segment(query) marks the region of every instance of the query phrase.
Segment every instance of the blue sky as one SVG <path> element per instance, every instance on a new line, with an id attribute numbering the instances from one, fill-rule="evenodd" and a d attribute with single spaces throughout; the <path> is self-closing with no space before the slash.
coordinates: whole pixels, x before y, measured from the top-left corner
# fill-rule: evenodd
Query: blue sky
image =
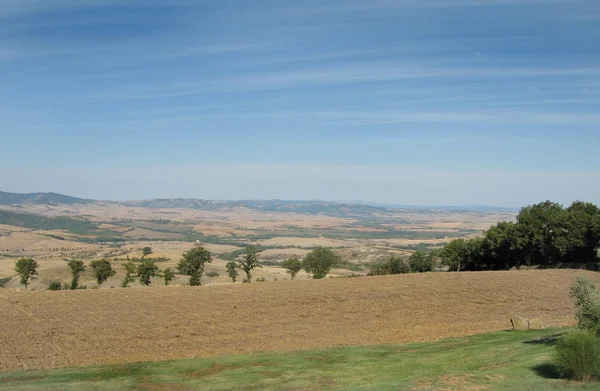
<path id="1" fill-rule="evenodd" d="M 163 197 L 360 200 L 399 204 L 479 204 L 517 206 L 549 199 L 565 203 L 579 198 L 600 204 L 600 2 L 595 0 L 307 0 L 294 1 L 242 0 L 0 0 L 0 189 L 10 191 L 56 191 L 84 197 L 108 199 L 133 199 Z"/>

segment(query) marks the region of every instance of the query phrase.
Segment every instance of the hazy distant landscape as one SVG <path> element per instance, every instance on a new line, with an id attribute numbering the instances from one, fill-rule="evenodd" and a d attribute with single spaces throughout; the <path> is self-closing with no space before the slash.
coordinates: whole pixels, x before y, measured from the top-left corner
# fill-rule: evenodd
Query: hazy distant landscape
<path id="1" fill-rule="evenodd" d="M 391 256 L 410 255 L 416 250 L 437 249 L 454 238 L 477 236 L 495 222 L 514 220 L 516 214 L 501 208 L 497 212 L 491 207 L 485 212 L 456 208 L 447 209 L 411 207 L 400 208 L 313 201 L 216 201 L 193 199 L 165 199 L 118 202 L 87 200 L 54 193 L 19 194 L 0 192 L 0 278 L 7 279 L 14 276 L 13 265 L 16 258 L 33 257 L 41 261 L 39 278 L 32 283 L 31 289 L 45 289 L 51 280 L 69 280 L 70 274 L 64 260 L 81 259 L 87 262 L 99 258 L 122 259 L 140 257 L 143 247 L 151 246 L 155 258 L 165 258 L 160 267 L 176 266 L 183 252 L 197 245 L 202 245 L 214 253 L 216 258 L 206 271 L 220 273 L 219 277 L 206 278 L 205 284 L 228 283 L 224 264 L 239 255 L 247 245 L 259 246 L 259 258 L 269 264 L 256 275 L 268 280 L 288 278 L 278 264 L 292 256 L 302 257 L 318 246 L 333 248 L 343 259 L 332 275 L 366 274 L 372 264 L 386 260 Z M 117 286 L 122 270 L 117 273 L 104 287 Z M 94 284 L 92 276 L 88 273 L 81 282 L 90 286 Z M 6 287 L 19 287 L 17 279 L 5 283 Z"/>

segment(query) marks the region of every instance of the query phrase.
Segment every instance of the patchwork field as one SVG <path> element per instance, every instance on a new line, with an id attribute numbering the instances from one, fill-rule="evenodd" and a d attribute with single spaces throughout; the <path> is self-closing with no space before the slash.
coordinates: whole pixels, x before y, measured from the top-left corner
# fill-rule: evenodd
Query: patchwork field
<path id="1" fill-rule="evenodd" d="M 570 270 L 525 271 L 463 273 L 438 273 L 313 281 L 285 281 L 192 288 L 184 287 L 29 292 L 8 290 L 0 290 L 0 344 L 0 371 L 159 360 L 270 351 L 284 351 L 328 347 L 385 344 L 434 340 L 508 329 L 510 316 L 538 317 L 549 327 L 574 325 L 573 305 L 567 291 L 577 275 L 584 273 L 600 283 L 600 274 Z"/>

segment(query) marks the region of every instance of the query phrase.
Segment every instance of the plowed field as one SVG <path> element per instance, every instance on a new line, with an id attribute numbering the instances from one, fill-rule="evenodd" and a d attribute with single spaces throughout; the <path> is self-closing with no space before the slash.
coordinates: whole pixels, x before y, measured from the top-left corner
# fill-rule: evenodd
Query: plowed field
<path id="1" fill-rule="evenodd" d="M 464 273 L 447 273 L 306 281 L 287 281 L 202 287 L 157 287 L 153 288 L 43 292 L 0 291 L 0 371 L 24 368 L 41 368 L 169 359 L 263 351 L 277 351 L 350 345 L 364 345 L 424 341 L 508 329 L 511 315 L 540 318 L 549 326 L 574 325 L 573 306 L 567 290 L 577 276 L 584 272 L 569 270 Z M 600 281 L 600 274 L 585 272 L 596 281 Z"/>

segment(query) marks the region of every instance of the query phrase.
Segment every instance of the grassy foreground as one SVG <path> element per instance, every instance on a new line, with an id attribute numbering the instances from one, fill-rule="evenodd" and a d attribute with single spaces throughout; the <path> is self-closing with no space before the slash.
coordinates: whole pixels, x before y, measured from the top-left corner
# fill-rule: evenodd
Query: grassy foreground
<path id="1" fill-rule="evenodd" d="M 5 373 L 0 375 L 0 389 L 7 390 L 243 390 L 499 390 L 543 390 L 600 389 L 600 385 L 571 382 L 557 378 L 550 364 L 555 339 L 567 331 L 563 329 L 528 332 L 502 332 L 440 342 L 403 345 L 324 349 L 284 353 L 271 353 L 105 366 Z"/>

